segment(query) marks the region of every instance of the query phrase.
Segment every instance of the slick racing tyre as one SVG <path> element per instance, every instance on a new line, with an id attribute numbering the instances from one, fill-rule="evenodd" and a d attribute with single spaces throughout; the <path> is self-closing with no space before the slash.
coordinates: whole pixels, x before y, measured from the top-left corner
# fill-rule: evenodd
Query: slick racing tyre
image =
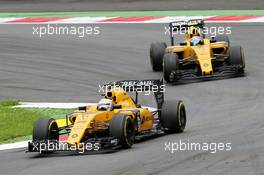
<path id="1" fill-rule="evenodd" d="M 119 140 L 119 144 L 123 147 L 121 148 L 129 148 L 134 144 L 135 136 L 135 126 L 132 120 L 129 116 L 121 114 L 113 116 L 113 117 L 110 123 L 110 129 L 109 127 L 110 136 L 117 138 Z"/>
<path id="2" fill-rule="evenodd" d="M 40 142 L 44 141 L 44 142 L 49 140 L 50 141 L 58 141 L 59 139 L 59 131 L 58 126 L 55 120 L 51 118 L 44 118 L 36 121 L 33 130 L 33 142 Z M 54 151 L 53 151 L 44 150 L 39 153 L 43 154 L 46 154 L 54 152 Z"/>
<path id="3" fill-rule="evenodd" d="M 163 60 L 163 76 L 166 82 L 170 83 L 172 81 L 171 78 L 171 74 L 174 73 L 173 79 L 175 80 L 173 81 L 177 81 L 179 77 L 178 73 L 179 65 L 178 56 L 174 53 L 168 53 L 164 55 Z"/>
<path id="4" fill-rule="evenodd" d="M 56 142 L 59 138 L 59 131 L 58 126 L 55 120 L 51 118 L 43 118 L 36 121 L 33 130 L 33 141 L 39 141 L 52 140 L 56 140 Z"/>
<path id="5" fill-rule="evenodd" d="M 164 127 L 164 132 L 167 133 L 180 133 L 184 131 L 186 124 L 186 113 L 184 104 L 181 100 L 179 101 L 164 101 L 161 111 L 161 118 L 160 118 L 162 126 Z"/>
<path id="6" fill-rule="evenodd" d="M 167 46 L 166 43 L 162 42 L 158 42 L 156 43 L 152 43 L 150 47 L 150 60 L 153 72 L 154 71 L 161 71 L 162 69 L 162 62 L 164 53 Z"/>
<path id="7" fill-rule="evenodd" d="M 244 72 L 243 71 L 245 67 L 245 61 L 243 49 L 241 46 L 231 46 L 229 52 L 229 60 L 228 60 L 230 65 L 240 65 L 241 67 L 239 69 L 240 72 Z"/>
<path id="8" fill-rule="evenodd" d="M 223 41 L 227 42 L 228 44 L 228 48 L 230 45 L 230 41 L 228 35 L 222 34 L 224 35 L 216 35 L 215 38 L 216 42 Z"/>

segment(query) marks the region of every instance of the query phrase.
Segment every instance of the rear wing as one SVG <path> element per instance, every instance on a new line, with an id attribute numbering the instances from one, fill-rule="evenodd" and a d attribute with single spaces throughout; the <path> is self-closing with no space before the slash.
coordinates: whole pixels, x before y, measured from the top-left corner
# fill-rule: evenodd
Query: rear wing
<path id="1" fill-rule="evenodd" d="M 136 89 L 142 87 L 143 87 L 145 91 L 149 91 L 150 90 L 155 86 L 159 86 L 163 84 L 162 80 L 154 79 L 150 79 L 148 80 L 122 80 L 114 82 L 115 84 L 124 88 L 124 90 L 132 92 L 136 92 Z"/>
<path id="2" fill-rule="evenodd" d="M 174 31 L 188 31 L 190 27 L 197 27 L 201 29 L 204 29 L 204 20 L 202 19 L 189 19 L 191 20 L 183 21 L 177 21 L 171 22 L 169 23 L 170 31 L 171 44 L 173 47 L 174 43 Z"/>
<path id="3" fill-rule="evenodd" d="M 157 109 L 161 109 L 164 99 L 165 86 L 163 82 L 163 80 L 155 79 L 149 79 L 147 80 L 122 80 L 110 83 L 105 85 L 105 86 L 112 87 L 119 87 L 123 88 L 126 92 L 135 92 L 136 94 L 135 102 L 137 105 L 138 101 L 138 92 L 144 92 L 148 91 L 149 92 L 153 92 L 157 105 Z"/>

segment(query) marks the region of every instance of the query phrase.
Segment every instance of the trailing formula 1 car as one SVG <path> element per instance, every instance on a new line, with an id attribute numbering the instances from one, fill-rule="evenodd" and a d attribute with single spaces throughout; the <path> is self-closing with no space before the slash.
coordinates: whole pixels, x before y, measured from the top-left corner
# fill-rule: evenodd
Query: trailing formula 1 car
<path id="1" fill-rule="evenodd" d="M 123 81 L 119 81 L 105 85 L 105 90 L 103 94 L 103 98 L 96 105 L 80 107 L 77 110 L 70 114 L 66 115 L 65 119 L 60 119 L 44 118 L 36 121 L 33 131 L 33 141 L 28 143 L 28 152 L 36 152 L 47 153 L 55 151 L 64 151 L 73 150 L 69 148 L 83 149 L 86 144 L 90 144 L 89 148 L 94 147 L 88 151 L 110 148 L 130 148 L 136 139 L 140 139 L 143 137 L 152 136 L 156 134 L 171 133 L 180 133 L 184 131 L 186 123 L 186 114 L 185 107 L 182 101 L 164 101 L 164 85 L 162 81 L 158 80 L 127 80 Z M 157 104 L 156 108 L 145 107 L 140 105 L 138 102 L 138 92 L 149 91 L 153 92 Z M 60 136 L 65 134 L 68 136 L 62 148 L 60 140 L 59 141 Z M 130 97 L 130 92 L 135 94 L 134 98 Z"/>
<path id="2" fill-rule="evenodd" d="M 240 75 L 244 73 L 245 63 L 243 48 L 240 46 L 230 46 L 230 42 L 227 35 L 217 35 L 209 39 L 205 38 L 204 26 L 204 21 L 201 19 L 194 19 L 186 21 L 178 21 L 170 23 L 170 30 L 171 46 L 167 46 L 165 42 L 152 43 L 150 49 L 150 60 L 153 71 L 163 71 L 163 77 L 168 82 L 176 82 L 182 79 L 207 78 L 223 76 Z M 174 42 L 174 37 L 175 33 L 185 33 L 186 37 L 185 41 L 176 45 Z"/>

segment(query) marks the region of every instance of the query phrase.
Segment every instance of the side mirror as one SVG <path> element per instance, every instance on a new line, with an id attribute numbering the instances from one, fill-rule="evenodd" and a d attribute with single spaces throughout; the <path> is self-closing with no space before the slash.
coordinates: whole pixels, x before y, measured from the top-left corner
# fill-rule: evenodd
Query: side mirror
<path id="1" fill-rule="evenodd" d="M 215 37 L 211 37 L 210 42 L 211 43 L 215 43 L 216 42 L 216 38 Z"/>
<path id="2" fill-rule="evenodd" d="M 187 42 L 182 42 L 181 41 L 180 46 L 186 46 L 187 44 Z"/>
<path id="3" fill-rule="evenodd" d="M 141 108 L 141 104 L 137 104 L 136 106 L 137 108 Z"/>
<path id="4" fill-rule="evenodd" d="M 77 108 L 79 109 L 77 110 L 82 111 L 86 111 L 87 110 L 86 106 L 82 106 Z"/>
<path id="5" fill-rule="evenodd" d="M 114 104 L 113 109 L 121 109 L 122 107 L 122 105 L 115 105 Z"/>

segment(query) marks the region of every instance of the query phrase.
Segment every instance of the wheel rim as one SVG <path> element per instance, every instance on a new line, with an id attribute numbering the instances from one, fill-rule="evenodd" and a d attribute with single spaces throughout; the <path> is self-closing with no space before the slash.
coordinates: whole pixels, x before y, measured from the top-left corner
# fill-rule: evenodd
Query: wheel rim
<path id="1" fill-rule="evenodd" d="M 181 103 L 179 107 L 179 125 L 181 129 L 184 129 L 185 128 L 186 120 L 186 115 L 184 107 L 182 103 Z"/>
<path id="2" fill-rule="evenodd" d="M 55 121 L 52 121 L 49 126 L 48 131 L 48 139 L 51 140 L 58 140 L 58 127 Z"/>

